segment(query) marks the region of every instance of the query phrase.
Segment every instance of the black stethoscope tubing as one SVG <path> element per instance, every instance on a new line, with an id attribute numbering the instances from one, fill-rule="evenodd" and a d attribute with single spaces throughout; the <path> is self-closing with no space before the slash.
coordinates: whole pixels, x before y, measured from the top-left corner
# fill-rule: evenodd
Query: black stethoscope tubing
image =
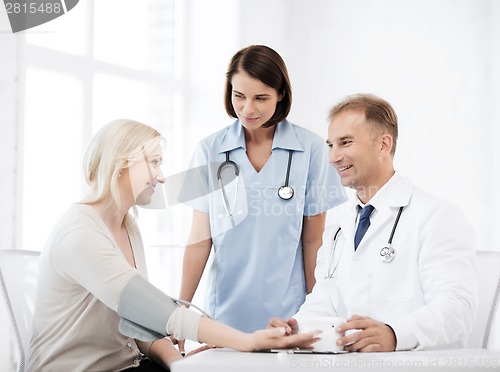
<path id="1" fill-rule="evenodd" d="M 234 169 L 235 175 L 237 178 L 239 175 L 239 168 L 237 164 L 229 159 L 229 151 L 227 151 L 225 152 L 226 156 L 226 160 L 219 165 L 217 172 L 217 179 L 220 180 L 221 180 L 222 176 L 221 175 L 222 170 L 226 167 L 231 167 Z"/>
<path id="2" fill-rule="evenodd" d="M 294 192 L 293 188 L 289 186 L 289 178 L 292 160 L 292 157 L 293 151 L 289 149 L 289 153 L 288 162 L 286 176 L 285 180 L 285 184 L 279 188 L 278 193 L 278 195 L 281 199 L 285 200 L 289 200 L 293 197 L 294 193 Z"/>
<path id="3" fill-rule="evenodd" d="M 398 214 L 394 223 L 389 240 L 388 241 L 388 245 L 391 245 L 392 243 L 393 237 L 397 226 L 402 212 L 404 208 L 403 206 L 399 208 Z"/>
<path id="4" fill-rule="evenodd" d="M 237 191 L 239 180 L 239 168 L 237 164 L 229 159 L 229 151 L 226 151 L 226 159 L 218 168 L 217 173 L 217 177 L 223 200 L 223 205 L 227 216 L 230 217 L 233 215 L 236 206 L 237 196 Z M 227 167 L 232 167 L 234 170 L 236 182 L 236 191 L 234 195 L 233 202 L 231 209 L 229 209 L 229 202 L 226 195 L 222 181 L 222 170 Z"/>
<path id="5" fill-rule="evenodd" d="M 393 246 L 392 245 L 392 240 L 397 226 L 402 212 L 404 207 L 400 207 L 394 224 L 391 233 L 387 246 L 382 248 L 379 253 L 383 262 L 388 263 L 392 262 L 395 256 L 395 250 Z"/>
<path id="6" fill-rule="evenodd" d="M 395 250 L 392 246 L 392 241 L 397 227 L 399 222 L 400 217 L 405 206 L 400 206 L 399 210 L 396 218 L 386 247 L 384 247 L 380 250 L 380 254 L 382 261 L 387 263 L 392 262 L 395 256 Z M 332 250 L 332 257 L 335 249 L 338 235 L 341 231 L 341 227 L 339 227 L 334 235 L 333 242 L 334 240 L 334 246 Z M 340 257 L 338 261 L 330 274 L 330 268 L 325 278 L 332 278 L 335 271 L 340 261 Z M 331 261 L 329 265 L 331 267 Z"/>
<path id="7" fill-rule="evenodd" d="M 237 183 L 239 178 L 239 167 L 235 162 L 230 160 L 229 155 L 230 151 L 225 151 L 226 159 L 218 168 L 217 173 L 217 177 L 219 184 L 223 197 L 223 201 L 226 212 L 229 217 L 233 214 L 236 202 L 236 192 L 233 202 L 233 207 L 229 211 L 227 198 L 224 189 L 222 182 L 222 170 L 227 167 L 232 167 L 234 170 Z M 294 190 L 289 184 L 289 179 L 291 167 L 292 162 L 293 150 L 289 150 L 289 154 L 286 174 L 285 181 L 284 185 L 278 189 L 278 196 L 283 200 L 290 200 L 294 195 Z"/>

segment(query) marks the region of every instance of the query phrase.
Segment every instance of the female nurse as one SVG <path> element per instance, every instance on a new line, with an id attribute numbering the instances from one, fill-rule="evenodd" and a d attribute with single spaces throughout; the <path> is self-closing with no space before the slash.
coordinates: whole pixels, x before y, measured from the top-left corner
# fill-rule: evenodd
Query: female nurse
<path id="1" fill-rule="evenodd" d="M 324 140 L 310 131 L 291 123 L 286 119 L 291 107 L 292 93 L 286 65 L 278 53 L 267 46 L 253 45 L 238 51 L 232 58 L 226 75 L 225 106 L 228 115 L 237 119 L 233 124 L 207 137 L 200 142 L 193 156 L 191 170 L 199 172 L 187 188 L 207 191 L 207 195 L 196 198 L 187 203 L 194 208 L 191 229 L 184 257 L 181 298 L 190 301 L 194 296 L 212 247 L 214 252 L 209 281 L 208 299 L 205 308 L 218 321 L 244 331 L 252 331 L 266 326 L 269 319 L 279 314 L 285 318 L 295 314 L 314 285 L 314 272 L 317 251 L 322 243 L 326 211 L 344 201 L 345 197 L 336 172 L 328 163 L 328 149 Z"/>

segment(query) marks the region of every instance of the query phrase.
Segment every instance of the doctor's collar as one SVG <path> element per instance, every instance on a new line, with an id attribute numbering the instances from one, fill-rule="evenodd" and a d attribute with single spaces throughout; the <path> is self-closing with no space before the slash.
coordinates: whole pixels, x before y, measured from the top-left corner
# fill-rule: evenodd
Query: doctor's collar
<path id="1" fill-rule="evenodd" d="M 405 197 L 399 197 L 399 190 L 401 186 L 397 186 L 404 177 L 400 173 L 396 171 L 392 177 L 380 188 L 366 204 L 372 205 L 375 209 L 379 210 L 382 206 L 388 204 L 392 207 L 399 207 L 408 204 L 406 193 L 404 193 Z M 361 201 L 356 195 L 354 205 L 357 209 L 357 204 L 364 208 L 365 204 Z"/>

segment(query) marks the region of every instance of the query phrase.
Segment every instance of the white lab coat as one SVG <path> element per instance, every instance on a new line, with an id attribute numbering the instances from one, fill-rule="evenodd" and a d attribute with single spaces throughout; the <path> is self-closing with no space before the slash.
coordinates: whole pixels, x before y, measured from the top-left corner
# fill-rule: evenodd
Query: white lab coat
<path id="1" fill-rule="evenodd" d="M 315 273 L 316 285 L 295 317 L 299 322 L 306 318 L 321 316 L 338 316 L 347 318 L 355 314 L 367 316 L 390 325 L 397 336 L 397 350 L 454 347 L 463 346 L 464 339 L 472 329 L 477 301 L 477 281 L 474 269 L 475 252 L 471 227 L 459 209 L 451 204 L 433 197 L 417 188 L 407 179 L 396 173 L 387 184 L 368 202 L 376 208 L 376 214 L 371 216 L 371 224 L 355 252 L 354 239 L 357 211 L 357 199 L 338 225 L 326 229 L 323 239 L 323 245 L 319 251 Z M 380 249 L 386 246 L 400 206 L 404 208 L 395 232 L 392 244 L 396 251 L 395 259 L 389 263 L 381 262 Z M 340 225 L 341 230 L 338 235 L 335 251 L 333 238 Z M 326 278 L 328 274 L 336 266 L 333 278 Z"/>

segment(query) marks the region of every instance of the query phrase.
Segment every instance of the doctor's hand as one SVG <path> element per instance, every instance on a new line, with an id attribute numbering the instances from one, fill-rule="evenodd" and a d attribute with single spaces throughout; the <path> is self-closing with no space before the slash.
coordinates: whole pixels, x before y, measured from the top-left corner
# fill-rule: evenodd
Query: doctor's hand
<path id="1" fill-rule="evenodd" d="M 293 318 L 289 318 L 288 320 L 281 319 L 276 317 L 270 319 L 269 323 L 266 328 L 268 329 L 280 327 L 284 327 L 285 329 L 286 335 L 291 335 L 298 334 L 298 324 L 297 320 Z"/>
<path id="2" fill-rule="evenodd" d="M 340 338 L 337 342 L 338 345 L 344 345 L 344 350 L 362 352 L 387 352 L 394 351 L 396 347 L 396 337 L 392 329 L 387 325 L 366 316 L 354 315 L 350 318 L 346 320 L 348 321 L 335 329 L 340 333 L 350 330 L 360 330 Z"/>

